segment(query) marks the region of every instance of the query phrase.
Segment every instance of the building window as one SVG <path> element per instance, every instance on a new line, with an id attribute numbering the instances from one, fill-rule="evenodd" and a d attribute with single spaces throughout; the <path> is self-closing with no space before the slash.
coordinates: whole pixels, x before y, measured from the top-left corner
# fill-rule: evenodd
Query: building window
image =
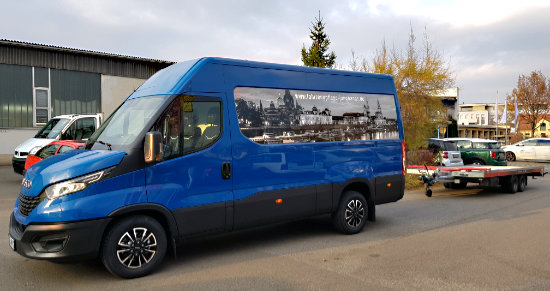
<path id="1" fill-rule="evenodd" d="M 541 131 L 546 131 L 546 123 L 541 123 L 540 130 Z"/>
<path id="2" fill-rule="evenodd" d="M 43 68 L 33 67 L 32 73 L 33 85 L 33 125 L 38 126 L 46 124 L 50 118 L 51 112 L 50 80 L 50 68 Z"/>

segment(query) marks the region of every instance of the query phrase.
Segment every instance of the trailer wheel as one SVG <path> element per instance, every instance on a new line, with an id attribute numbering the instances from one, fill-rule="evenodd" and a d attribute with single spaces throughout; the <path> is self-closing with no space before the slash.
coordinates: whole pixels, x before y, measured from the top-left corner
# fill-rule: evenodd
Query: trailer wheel
<path id="1" fill-rule="evenodd" d="M 465 189 L 467 185 L 468 182 L 464 181 L 461 181 L 461 182 L 457 184 L 453 183 L 452 186 L 453 189 Z"/>
<path id="2" fill-rule="evenodd" d="M 338 207 L 332 216 L 332 221 L 335 228 L 340 232 L 346 234 L 354 234 L 360 232 L 364 227 L 368 218 L 368 211 L 369 207 L 365 198 L 361 193 L 354 191 L 346 191 L 341 199 Z"/>
<path id="3" fill-rule="evenodd" d="M 512 194 L 517 192 L 519 187 L 519 179 L 517 175 L 511 175 L 511 176 L 503 178 L 502 185 L 502 191 L 505 192 L 510 193 Z"/>
<path id="4" fill-rule="evenodd" d="M 525 175 L 520 175 L 519 178 L 518 187 L 517 191 L 519 192 L 523 192 L 525 189 L 527 185 L 527 176 Z"/>

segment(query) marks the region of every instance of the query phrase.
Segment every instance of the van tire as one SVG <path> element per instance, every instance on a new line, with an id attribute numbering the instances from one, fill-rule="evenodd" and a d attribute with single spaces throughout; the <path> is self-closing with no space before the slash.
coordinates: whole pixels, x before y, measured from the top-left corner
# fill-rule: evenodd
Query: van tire
<path id="1" fill-rule="evenodd" d="M 368 218 L 368 214 L 369 207 L 365 198 L 361 193 L 354 191 L 347 191 L 343 194 L 338 207 L 332 215 L 332 221 L 336 230 L 344 234 L 354 234 L 360 232 L 364 227 Z"/>
<path id="2" fill-rule="evenodd" d="M 116 222 L 109 228 L 104 237 L 100 257 L 105 267 L 114 275 L 124 278 L 135 278 L 144 276 L 150 273 L 158 267 L 162 261 L 167 251 L 167 243 L 166 232 L 159 222 L 151 217 L 143 215 L 132 216 L 126 217 Z M 137 262 L 134 258 L 138 257 Z"/>

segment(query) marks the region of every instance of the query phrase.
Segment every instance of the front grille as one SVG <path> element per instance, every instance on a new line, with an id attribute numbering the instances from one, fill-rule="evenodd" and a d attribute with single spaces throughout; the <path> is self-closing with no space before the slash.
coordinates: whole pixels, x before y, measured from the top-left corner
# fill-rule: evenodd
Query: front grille
<path id="1" fill-rule="evenodd" d="M 44 195 L 41 195 L 33 197 L 27 196 L 21 193 L 19 196 L 19 203 L 18 207 L 19 209 L 19 213 L 25 216 L 28 216 L 32 211 L 37 206 L 44 200 Z"/>

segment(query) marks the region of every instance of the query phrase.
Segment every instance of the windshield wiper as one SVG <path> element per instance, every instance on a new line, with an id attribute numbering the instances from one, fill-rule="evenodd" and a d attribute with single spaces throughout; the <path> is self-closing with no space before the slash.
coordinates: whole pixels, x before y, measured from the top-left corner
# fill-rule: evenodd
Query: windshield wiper
<path id="1" fill-rule="evenodd" d="M 111 144 L 100 140 L 96 140 L 97 142 L 104 145 L 108 147 L 108 150 L 111 150 L 111 146 L 113 146 Z"/>

